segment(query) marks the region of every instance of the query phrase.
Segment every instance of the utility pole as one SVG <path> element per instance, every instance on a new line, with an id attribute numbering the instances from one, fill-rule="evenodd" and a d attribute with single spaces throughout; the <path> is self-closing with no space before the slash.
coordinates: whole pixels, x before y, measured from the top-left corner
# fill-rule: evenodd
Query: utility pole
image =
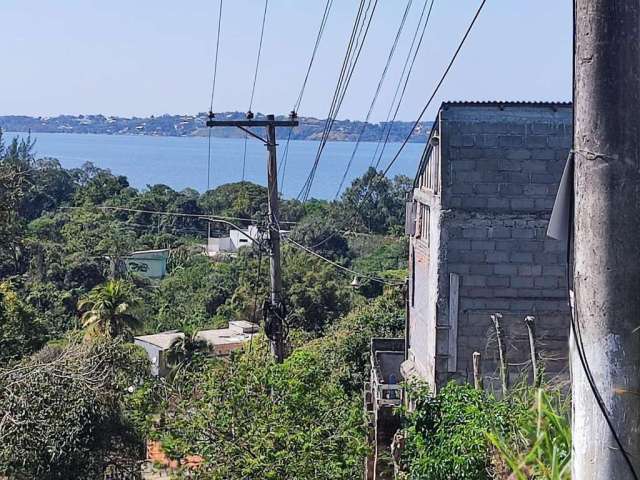
<path id="1" fill-rule="evenodd" d="M 234 126 L 242 130 L 249 135 L 261 141 L 266 145 L 268 153 L 267 163 L 269 232 L 269 243 L 271 292 L 267 312 L 267 321 L 265 327 L 265 332 L 270 339 L 271 351 L 277 363 L 281 363 L 284 358 L 284 329 L 283 320 L 286 314 L 282 292 L 281 258 L 280 251 L 279 205 L 277 180 L 276 127 L 297 127 L 299 123 L 293 111 L 288 120 L 276 120 L 274 115 L 267 115 L 266 120 L 253 120 L 253 114 L 249 112 L 246 120 L 216 120 L 211 112 L 206 125 L 212 127 Z M 267 139 L 264 139 L 249 129 L 253 127 L 266 127 Z"/>
<path id="2" fill-rule="evenodd" d="M 574 262 L 574 307 L 576 328 L 572 335 L 571 360 L 573 407 L 573 432 L 572 479 L 609 479 L 624 480 L 636 478 L 616 441 L 596 401 L 581 361 L 586 360 L 615 431 L 636 472 L 640 472 L 640 316 L 640 7 L 640 0 L 575 0 L 574 113 L 574 152 L 575 168 L 574 187 L 575 217 Z M 580 340 L 584 348 L 584 358 L 579 357 Z"/>

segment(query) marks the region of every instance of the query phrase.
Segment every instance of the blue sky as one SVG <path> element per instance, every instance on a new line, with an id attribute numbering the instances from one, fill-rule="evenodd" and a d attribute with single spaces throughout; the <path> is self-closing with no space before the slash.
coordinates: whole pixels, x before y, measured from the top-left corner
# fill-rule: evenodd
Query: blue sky
<path id="1" fill-rule="evenodd" d="M 218 0 L 56 0 L 3 0 L 0 6 L 0 43 L 3 53 L 0 80 L 0 114 L 43 115 L 97 113 L 130 116 L 169 113 L 192 113 L 208 110 Z M 427 116 L 429 120 L 441 100 L 569 100 L 571 92 L 571 2 L 567 0 L 488 0 L 486 7 L 448 79 Z M 325 0 L 270 0 L 261 65 L 253 111 L 288 113 L 298 94 Z M 225 0 L 224 6 L 218 83 L 214 111 L 247 110 L 264 0 Z M 398 119 L 413 120 L 424 104 L 477 7 L 479 0 L 436 0 L 431 22 Z M 339 118 L 364 118 L 407 0 L 381 0 Z M 336 0 L 299 114 L 326 117 L 357 6 L 358 0 Z M 372 119 L 384 119 L 423 0 L 413 0 L 412 11 Z"/>

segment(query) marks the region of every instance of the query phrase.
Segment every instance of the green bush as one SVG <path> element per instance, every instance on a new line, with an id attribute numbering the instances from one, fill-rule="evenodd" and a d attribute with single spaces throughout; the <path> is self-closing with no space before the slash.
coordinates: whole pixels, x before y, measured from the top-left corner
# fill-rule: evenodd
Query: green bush
<path id="1" fill-rule="evenodd" d="M 415 403 L 415 410 L 406 414 L 406 448 L 403 460 L 408 468 L 411 479 L 446 480 L 481 480 L 489 478 L 490 454 L 488 432 L 497 432 L 504 436 L 514 428 L 512 421 L 514 414 L 512 407 L 508 402 L 498 401 L 491 395 L 467 385 L 461 385 L 451 382 L 435 395 L 431 394 L 425 386 L 415 387 L 409 392 Z"/>
<path id="2" fill-rule="evenodd" d="M 120 466 L 135 468 L 144 454 L 144 443 L 134 427 L 136 419 L 132 409 L 126 410 L 122 408 L 139 384 L 149 381 L 147 360 L 143 352 L 133 345 L 101 339 L 92 344 L 82 343 L 70 338 L 66 344 L 46 347 L 36 354 L 0 371 L 0 418 L 6 419 L 0 425 L 0 475 L 18 479 L 98 478 L 108 464 L 115 462 Z"/>

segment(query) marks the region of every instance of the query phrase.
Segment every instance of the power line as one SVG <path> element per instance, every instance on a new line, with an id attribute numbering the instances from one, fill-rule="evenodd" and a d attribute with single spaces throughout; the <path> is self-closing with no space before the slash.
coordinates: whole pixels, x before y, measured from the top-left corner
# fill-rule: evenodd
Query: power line
<path id="1" fill-rule="evenodd" d="M 218 61 L 220 42 L 221 23 L 222 15 L 223 0 L 220 0 L 219 3 L 218 22 L 217 26 L 216 47 L 215 52 L 213 73 L 211 94 L 210 105 L 210 112 L 213 112 L 214 97 L 216 84 L 217 72 Z"/>
<path id="2" fill-rule="evenodd" d="M 316 37 L 314 46 L 307 69 L 299 94 L 293 107 L 292 112 L 298 112 L 300 107 L 309 77 L 318 49 L 327 21 L 331 8 L 333 4 L 333 0 L 327 0 L 320 25 Z M 289 131 L 283 154 L 281 172 L 280 191 L 283 192 L 284 188 L 284 181 L 290 142 L 293 129 L 292 127 Z"/>
<path id="3" fill-rule="evenodd" d="M 369 0 L 364 10 L 365 2 L 361 0 L 357 16 L 356 17 L 338 81 L 334 93 L 328 115 L 324 127 L 321 140 L 317 151 L 315 160 L 307 179 L 300 192 L 297 198 L 307 201 L 317 169 L 318 164 L 334 122 L 345 96 L 364 44 L 379 0 Z"/>
<path id="4" fill-rule="evenodd" d="M 400 24 L 398 28 L 388 55 L 386 63 L 382 72 L 363 124 L 361 128 L 354 147 L 335 195 L 334 199 L 337 199 L 343 186 L 365 131 L 388 71 L 391 62 L 398 44 L 399 39 L 403 30 L 409 11 L 412 5 L 413 0 L 408 0 Z"/>
<path id="5" fill-rule="evenodd" d="M 223 1 L 219 0 L 219 6 L 217 30 L 216 45 L 214 60 L 214 65 L 212 79 L 212 83 L 209 113 L 209 118 L 213 118 L 213 108 L 217 74 L 218 58 L 219 54 L 222 10 Z M 209 129 L 208 136 L 208 146 L 207 169 L 207 192 L 210 188 L 211 172 L 211 132 Z"/>
<path id="6" fill-rule="evenodd" d="M 177 212 L 157 211 L 151 210 L 137 209 L 125 207 L 109 206 L 95 206 L 96 209 L 122 211 L 136 213 L 141 213 L 159 215 L 185 217 L 196 218 L 206 220 L 228 220 L 252 222 L 254 221 L 248 218 L 202 214 L 193 214 Z M 64 206 L 60 209 L 79 210 L 84 210 L 86 207 L 72 207 Z M 296 222 L 286 221 L 281 221 L 278 223 L 289 224 L 296 224 Z"/>
<path id="7" fill-rule="evenodd" d="M 374 175 L 367 185 L 365 194 L 358 203 L 355 208 L 355 213 L 359 213 L 365 202 L 371 195 L 373 191 L 372 187 L 376 186 L 387 174 L 392 165 L 393 165 L 408 142 L 411 135 L 423 116 L 444 81 L 460 51 L 470 33 L 487 0 L 482 0 L 475 14 L 445 70 L 434 90 L 413 126 L 401 146 L 399 150 L 384 171 L 378 175 Z M 335 236 L 338 232 L 333 232 L 320 242 L 316 243 L 316 247 L 322 245 Z"/>
<path id="8" fill-rule="evenodd" d="M 355 276 L 367 279 L 371 281 L 391 286 L 399 286 L 404 285 L 404 282 L 391 282 L 379 277 L 376 277 L 362 273 L 346 267 L 325 257 L 309 248 L 293 240 L 285 235 L 284 240 L 301 250 L 302 250 L 310 254 L 335 267 L 354 275 Z"/>
<path id="9" fill-rule="evenodd" d="M 260 35 L 255 67 L 251 91 L 249 106 L 247 117 L 253 118 L 253 114 L 252 109 L 259 68 L 264 35 L 265 26 L 268 6 L 268 0 L 265 0 L 264 9 L 262 18 Z M 247 150 L 247 135 L 245 132 L 244 139 L 243 159 L 242 174 L 242 181 L 245 181 L 246 158 Z"/>
<path id="10" fill-rule="evenodd" d="M 333 0 L 327 0 L 324 10 L 321 22 L 316 38 L 313 50 L 310 58 L 305 76 L 298 96 L 293 109 L 296 113 L 300 107 L 306 87 L 310 74 L 323 34 L 333 2 Z"/>
<path id="11" fill-rule="evenodd" d="M 323 138 L 319 146 L 315 161 L 307 181 L 303 198 L 303 202 L 307 200 L 316 174 L 319 161 L 328 140 L 329 135 L 347 91 L 351 79 L 359 58 L 378 2 L 379 1 L 375 0 L 372 11 L 366 23 L 366 27 L 361 43 L 356 42 L 357 50 L 355 57 L 348 59 L 349 65 L 347 76 L 343 80 L 344 86 L 338 94 L 338 98 L 333 113 L 328 117 Z M 371 2 L 370 1 L 362 21 L 364 25 Z M 357 36 L 358 40 L 361 37 L 362 27 Z"/>
<path id="12" fill-rule="evenodd" d="M 413 132 L 420 122 L 426 111 L 435 97 L 445 80 L 459 54 L 479 16 L 487 0 L 482 0 L 476 12 L 462 38 L 451 59 L 434 89 L 431 95 L 408 133 L 397 152 L 383 172 L 382 174 L 383 178 L 388 172 L 406 146 Z"/>
<path id="13" fill-rule="evenodd" d="M 404 66 L 395 91 L 394 96 L 390 105 L 382 135 L 378 141 L 374 154 L 372 158 L 371 165 L 377 170 L 385 150 L 388 140 L 401 105 L 405 95 L 409 80 L 424 38 L 434 4 L 434 0 L 431 1 L 425 22 L 422 29 L 416 48 L 413 50 L 416 38 L 425 9 L 428 0 L 425 0 L 424 6 L 406 58 Z M 382 136 L 384 136 L 384 141 L 377 161 L 375 161 L 378 151 L 381 145 Z M 397 104 L 396 101 L 399 92 L 400 94 Z M 392 110 L 394 116 L 390 119 Z M 411 57 L 410 65 L 407 64 Z M 414 56 L 411 58 L 412 50 Z M 399 90 L 402 85 L 402 91 Z M 409 68 L 407 72 L 407 65 Z M 396 105 L 394 111 L 394 104 Z"/>
<path id="14" fill-rule="evenodd" d="M 250 100 L 249 109 L 250 112 L 253 104 L 256 84 L 259 68 L 265 27 L 268 4 L 269 0 L 265 0 L 263 15 L 262 20 L 260 36 L 255 68 Z"/>

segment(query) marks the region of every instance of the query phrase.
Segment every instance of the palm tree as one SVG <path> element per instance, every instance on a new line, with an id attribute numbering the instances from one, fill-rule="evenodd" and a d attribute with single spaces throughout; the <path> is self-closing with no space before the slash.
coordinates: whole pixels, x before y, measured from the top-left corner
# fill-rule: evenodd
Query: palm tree
<path id="1" fill-rule="evenodd" d="M 119 279 L 115 279 L 93 288 L 86 297 L 78 302 L 78 309 L 82 314 L 81 319 L 83 327 L 87 329 L 89 336 L 98 334 L 113 337 L 131 333 L 137 327 L 141 324 L 139 317 L 140 299 L 136 296 L 131 284 Z"/>

